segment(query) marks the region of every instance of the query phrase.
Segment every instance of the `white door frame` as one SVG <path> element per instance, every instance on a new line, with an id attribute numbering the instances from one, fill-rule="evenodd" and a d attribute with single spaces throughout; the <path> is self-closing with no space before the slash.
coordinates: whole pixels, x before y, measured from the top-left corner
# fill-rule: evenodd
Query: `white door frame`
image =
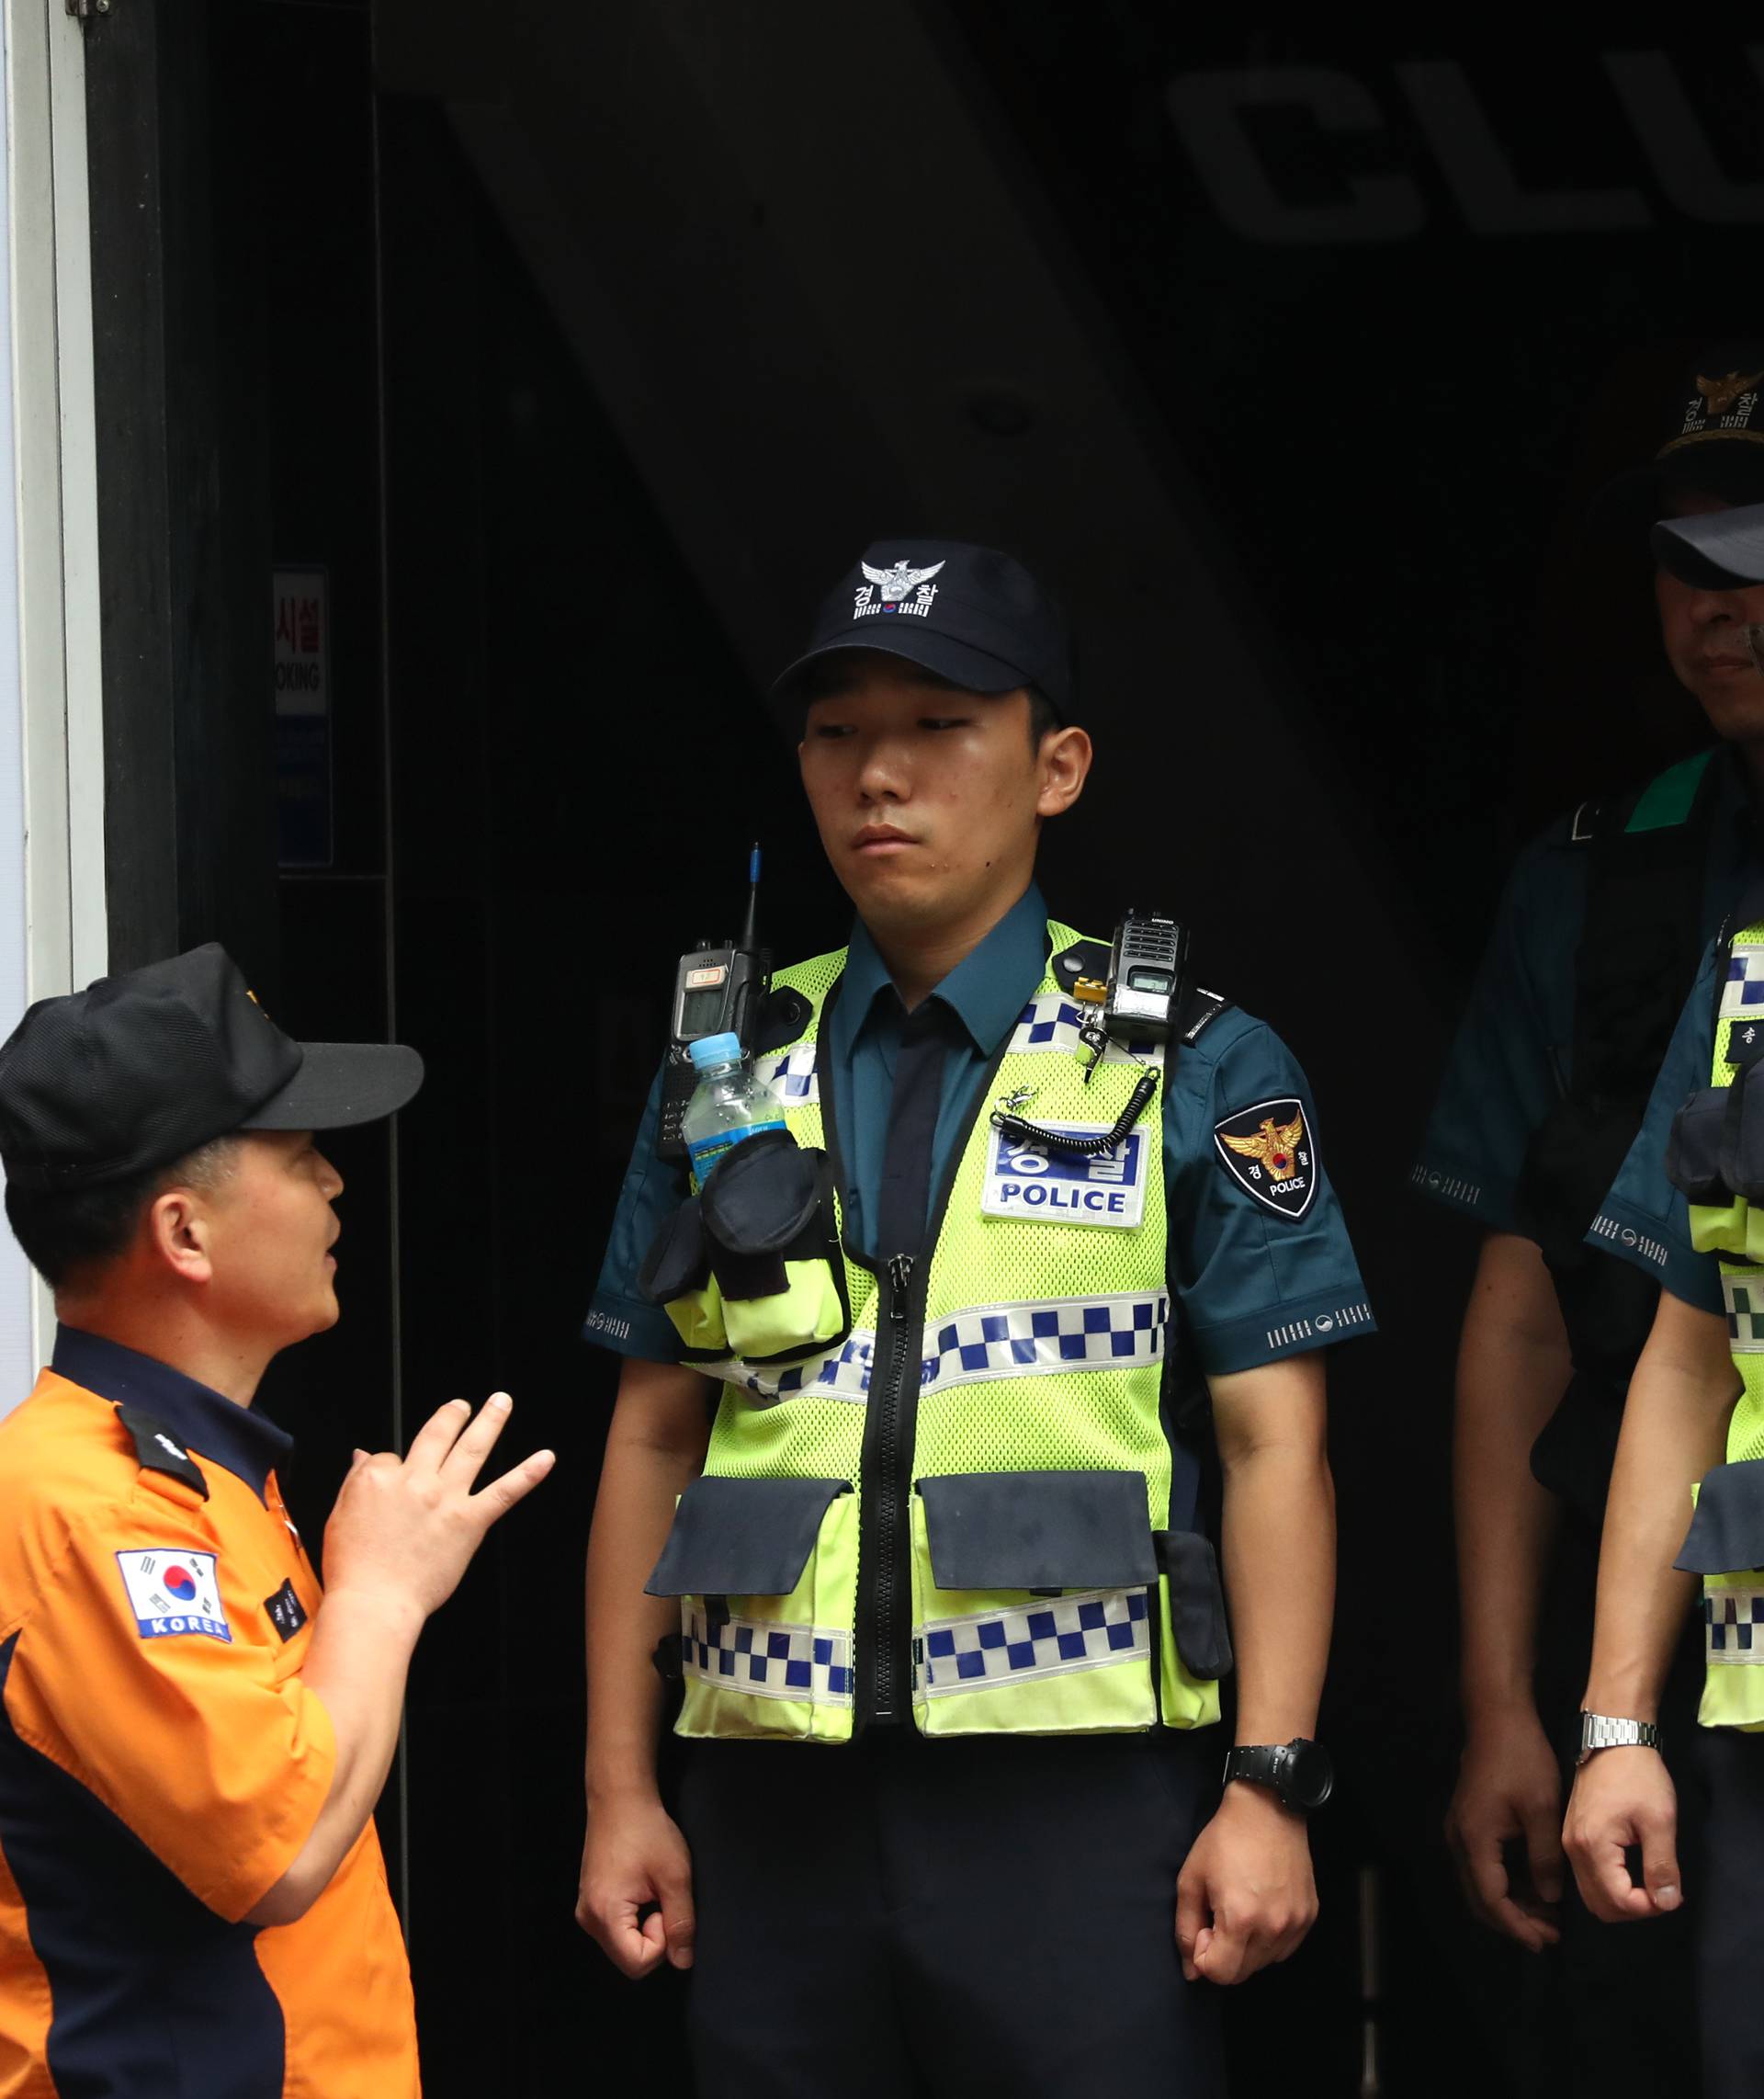
<path id="1" fill-rule="evenodd" d="M 0 475 L 9 469 L 14 503 L 0 506 L 0 1035 L 9 1030 L 25 1003 L 81 985 L 105 971 L 107 951 L 104 825 L 104 760 L 84 31 L 62 0 L 5 0 L 5 252 L 7 306 L 0 328 Z M 46 1289 L 32 1284 L 9 1234 L 0 1233 L 0 1412 L 28 1390 L 29 1370 L 46 1358 L 54 1318 Z"/>

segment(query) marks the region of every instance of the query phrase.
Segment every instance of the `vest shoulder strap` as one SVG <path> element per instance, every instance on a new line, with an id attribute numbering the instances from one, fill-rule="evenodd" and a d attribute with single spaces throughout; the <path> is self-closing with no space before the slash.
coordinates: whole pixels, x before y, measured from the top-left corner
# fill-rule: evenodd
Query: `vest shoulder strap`
<path id="1" fill-rule="evenodd" d="M 1717 776 L 1706 750 L 1666 770 L 1633 796 L 1576 814 L 1575 837 L 1590 853 L 1584 922 L 1576 970 L 1570 1094 L 1582 1099 L 1645 1098 L 1695 969 L 1701 943 L 1704 864 Z"/>
<path id="2" fill-rule="evenodd" d="M 1069 996 L 1080 978 L 1106 981 L 1112 955 L 1112 943 L 1080 936 L 1057 946 L 1051 956 L 1050 966 L 1058 987 Z"/>
<path id="3" fill-rule="evenodd" d="M 786 1048 L 799 1040 L 815 1010 L 808 997 L 790 984 L 775 984 L 767 994 L 758 1015 L 752 1046 L 755 1053 L 769 1053 Z"/>

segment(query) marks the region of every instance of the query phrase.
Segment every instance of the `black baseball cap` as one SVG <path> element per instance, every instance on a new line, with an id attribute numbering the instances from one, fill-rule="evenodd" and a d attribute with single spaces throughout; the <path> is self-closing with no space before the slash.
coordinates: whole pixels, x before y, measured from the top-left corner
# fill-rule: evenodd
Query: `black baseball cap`
<path id="1" fill-rule="evenodd" d="M 1652 545 L 1658 563 L 1679 579 L 1704 589 L 1731 590 L 1764 583 L 1764 502 L 1682 518 L 1657 521 L 1652 530 Z"/>
<path id="2" fill-rule="evenodd" d="M 1718 344 L 1705 350 L 1675 390 L 1661 419 L 1662 442 L 1651 460 L 1617 475 L 1596 493 L 1589 509 L 1593 524 L 1637 540 L 1668 507 L 1674 490 L 1694 487 L 1736 504 L 1764 501 L 1764 342 Z"/>
<path id="3" fill-rule="evenodd" d="M 422 1059 L 400 1044 L 297 1043 L 269 1018 L 224 948 L 213 943 L 135 970 L 98 979 L 82 992 L 37 1001 L 0 1049 L 0 1161 L 10 1182 L 36 1189 L 74 1189 L 104 1184 L 169 1163 L 219 1137 L 239 1130 L 322 1130 L 380 1119 L 409 1102 L 423 1081 Z"/>
<path id="4" fill-rule="evenodd" d="M 1072 641 L 1063 611 L 1024 567 L 1007 553 L 967 543 L 921 539 L 875 541 L 821 604 L 808 644 L 771 686 L 774 704 L 788 704 L 805 665 L 836 651 L 865 648 L 906 659 L 968 691 L 993 695 L 1032 685 L 1045 695 L 1063 721 L 1069 715 L 1075 686 Z"/>

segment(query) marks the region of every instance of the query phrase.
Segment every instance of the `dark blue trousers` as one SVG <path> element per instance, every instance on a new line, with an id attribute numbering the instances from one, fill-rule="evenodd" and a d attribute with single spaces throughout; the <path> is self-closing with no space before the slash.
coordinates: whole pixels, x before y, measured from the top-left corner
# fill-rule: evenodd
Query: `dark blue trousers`
<path id="1" fill-rule="evenodd" d="M 1183 1981 L 1173 1936 L 1176 1877 L 1195 1832 L 1216 1803 L 1223 1735 L 923 1741 L 910 1731 L 885 1729 L 849 1747 L 724 1742 L 689 1746 L 678 1810 L 694 1855 L 698 1935 L 688 2018 L 700 2099 L 1216 2099 L 1224 2089 L 1211 1987 Z"/>
<path id="2" fill-rule="evenodd" d="M 1697 1876 L 1690 1895 L 1697 1924 L 1697 1980 L 1703 2057 L 1703 2099 L 1757 2099 L 1764 2091 L 1764 1736 L 1718 1729 L 1700 1730 L 1696 1762 L 1702 1792 L 1702 1841 L 1698 1855 L 1680 1859 L 1688 1878 Z"/>

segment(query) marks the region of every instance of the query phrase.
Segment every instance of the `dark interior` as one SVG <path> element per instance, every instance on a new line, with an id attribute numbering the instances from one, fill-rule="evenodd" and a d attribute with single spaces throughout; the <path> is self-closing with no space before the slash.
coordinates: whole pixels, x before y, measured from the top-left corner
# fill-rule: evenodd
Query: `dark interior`
<path id="1" fill-rule="evenodd" d="M 1104 935 L 1129 901 L 1163 903 L 1193 925 L 1201 979 L 1273 1021 L 1306 1062 L 1383 1333 L 1331 1363 L 1343 1580 L 1326 1735 L 1344 1777 L 1317 1832 L 1325 1914 L 1305 1954 L 1228 2006 L 1240 2090 L 1354 2091 L 1371 2020 L 1388 2093 L 1544 2090 L 1554 2072 L 1528 2040 L 1522 1965 L 1464 1921 L 1437 1836 L 1456 1752 L 1446 1458 L 1452 1357 L 1471 1245 L 1405 1187 L 1430 1093 L 1513 845 L 1554 811 L 1693 746 L 1701 724 L 1659 663 L 1642 553 L 1585 532 L 1589 491 L 1657 444 L 1661 403 L 1693 345 L 1748 332 L 1734 229 L 1764 218 L 1760 83 L 1723 47 L 1537 51 L 1521 67 L 1457 42 L 1239 34 L 1131 1 L 601 10 L 385 0 L 184 0 L 95 19 L 87 42 L 98 358 L 113 966 L 220 936 L 284 1023 L 308 1038 L 394 1033 L 425 1055 L 429 1082 L 397 1129 L 342 1139 L 345 1324 L 277 1365 L 264 1405 L 300 1438 L 296 1511 L 315 1535 L 354 1444 L 391 1445 L 450 1395 L 515 1394 L 514 1443 L 558 1447 L 556 1480 L 502 1530 L 423 1644 L 382 1830 L 413 1953 L 431 2093 L 585 2090 L 617 2063 L 658 2097 L 687 2089 L 671 1981 L 624 1987 L 571 1923 L 581 1823 L 580 1566 L 616 1365 L 577 1338 L 683 946 L 734 921 L 750 836 L 764 839 L 766 929 L 780 956 L 838 944 L 846 914 L 798 809 L 793 755 L 759 697 L 823 589 L 875 534 L 916 529 L 1012 546 L 1071 604 L 1100 766 L 1084 806 L 1049 839 L 1043 882 L 1060 913 Z M 277 720 L 267 579 L 322 572 L 328 715 Z"/>

